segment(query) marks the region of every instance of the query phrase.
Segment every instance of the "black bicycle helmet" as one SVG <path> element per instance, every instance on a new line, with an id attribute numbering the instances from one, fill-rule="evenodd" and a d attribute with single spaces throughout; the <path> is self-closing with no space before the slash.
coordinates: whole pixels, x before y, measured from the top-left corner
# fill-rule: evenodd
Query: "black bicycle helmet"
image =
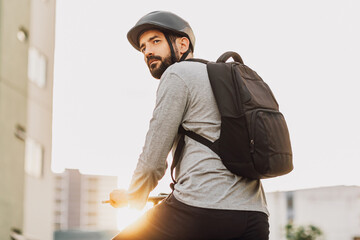
<path id="1" fill-rule="evenodd" d="M 175 14 L 170 12 L 164 11 L 154 11 L 142 17 L 128 33 L 127 37 L 132 46 L 140 52 L 139 39 L 140 35 L 147 30 L 153 29 L 157 29 L 165 31 L 170 31 L 186 37 L 190 40 L 190 47 L 192 51 L 194 51 L 195 41 L 195 37 L 193 32 L 190 26 L 186 21 Z"/>

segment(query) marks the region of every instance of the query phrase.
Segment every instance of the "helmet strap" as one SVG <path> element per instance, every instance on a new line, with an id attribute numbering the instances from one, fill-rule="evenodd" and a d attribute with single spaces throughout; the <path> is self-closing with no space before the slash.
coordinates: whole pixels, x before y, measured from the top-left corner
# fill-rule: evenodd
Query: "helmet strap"
<path id="1" fill-rule="evenodd" d="M 165 34 L 165 37 L 169 45 L 171 53 L 171 59 L 172 63 L 180 62 L 185 60 L 188 55 L 191 51 L 190 46 L 188 49 L 182 56 L 179 60 L 176 57 L 172 42 L 171 41 L 167 34 Z"/>
<path id="2" fill-rule="evenodd" d="M 168 35 L 166 34 L 165 33 L 165 37 L 167 41 L 170 48 L 171 54 L 171 59 L 172 63 L 174 63 L 178 62 L 178 58 L 177 60 L 174 49 L 171 41 Z"/>
<path id="3" fill-rule="evenodd" d="M 179 61 L 180 63 L 180 61 L 184 61 L 190 52 L 191 52 L 190 47 L 189 47 L 187 51 L 183 54 Z"/>

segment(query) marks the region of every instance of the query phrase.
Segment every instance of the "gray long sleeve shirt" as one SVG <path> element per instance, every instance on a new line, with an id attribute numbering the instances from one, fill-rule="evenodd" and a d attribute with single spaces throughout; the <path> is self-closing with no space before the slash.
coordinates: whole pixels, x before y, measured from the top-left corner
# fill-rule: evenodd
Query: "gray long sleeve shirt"
<path id="1" fill-rule="evenodd" d="M 216 140 L 220 134 L 220 116 L 211 88 L 205 64 L 194 62 L 183 62 L 174 64 L 167 69 L 161 78 L 157 93 L 156 104 L 150 124 L 143 150 L 140 156 L 128 190 L 130 205 L 140 208 L 145 205 L 148 195 L 156 186 L 159 180 L 164 176 L 167 166 L 166 159 L 176 141 L 178 128 L 181 123 L 186 130 L 195 132 L 212 141 Z M 185 136 L 185 144 L 180 163 L 176 168 L 175 177 L 178 182 L 175 186 L 174 195 L 178 200 L 186 204 L 197 207 L 217 209 L 259 211 L 268 214 L 264 192 L 260 180 L 251 180 L 234 175 L 225 167 L 218 156 L 207 147 Z"/>

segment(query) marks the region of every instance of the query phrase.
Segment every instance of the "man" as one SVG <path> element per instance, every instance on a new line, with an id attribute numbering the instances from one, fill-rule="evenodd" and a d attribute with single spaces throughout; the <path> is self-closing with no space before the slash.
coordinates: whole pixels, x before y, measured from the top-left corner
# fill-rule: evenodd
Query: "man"
<path id="1" fill-rule="evenodd" d="M 195 45 L 195 38 L 189 23 L 171 12 L 158 11 L 144 15 L 128 33 L 128 39 L 133 46 L 144 54 L 144 59 L 153 77 L 160 79 L 155 107 L 143 150 L 140 156 L 128 190 L 114 190 L 110 195 L 110 201 L 113 207 L 129 206 L 140 208 L 144 206 L 150 193 L 164 175 L 167 167 L 166 158 L 173 146 L 177 145 L 178 129 L 180 124 L 187 130 L 193 131 L 214 142 L 220 136 L 220 115 L 210 85 L 206 65 L 202 63 L 184 60 L 192 58 Z M 264 240 L 268 238 L 269 233 L 268 214 L 264 192 L 260 181 L 247 179 L 233 174 L 224 166 L 218 156 L 207 147 L 185 136 L 185 146 L 181 155 L 181 160 L 176 169 L 176 182 L 172 194 L 164 201 L 147 212 L 140 220 L 117 235 L 114 239 L 221 239 Z"/>

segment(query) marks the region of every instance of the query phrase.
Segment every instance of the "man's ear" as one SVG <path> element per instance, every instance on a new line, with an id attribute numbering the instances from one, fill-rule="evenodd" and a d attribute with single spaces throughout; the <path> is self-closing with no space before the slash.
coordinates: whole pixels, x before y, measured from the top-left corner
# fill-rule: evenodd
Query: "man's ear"
<path id="1" fill-rule="evenodd" d="M 189 48 L 190 46 L 190 42 L 188 38 L 186 37 L 182 37 L 177 39 L 178 41 L 177 40 L 178 44 L 178 48 L 180 52 L 180 54 L 184 54 Z"/>

